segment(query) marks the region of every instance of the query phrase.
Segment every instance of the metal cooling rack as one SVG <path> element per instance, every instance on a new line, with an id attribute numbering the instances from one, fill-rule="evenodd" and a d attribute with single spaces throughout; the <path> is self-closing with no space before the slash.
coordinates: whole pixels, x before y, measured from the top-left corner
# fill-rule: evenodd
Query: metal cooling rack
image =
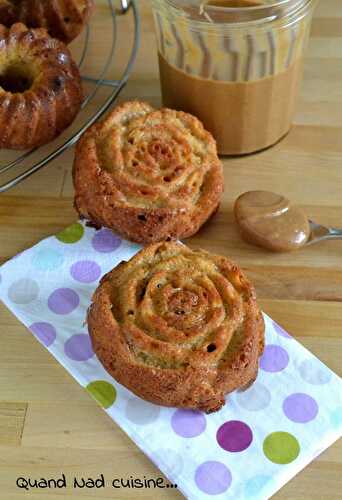
<path id="1" fill-rule="evenodd" d="M 25 165 L 32 162 L 32 158 L 39 148 L 36 148 L 25 152 L 9 162 L 3 163 L 0 159 L 0 193 L 6 191 L 15 186 L 45 166 L 75 144 L 83 133 L 107 111 L 110 106 L 114 103 L 127 82 L 133 68 L 136 58 L 140 43 L 141 28 L 140 27 L 140 19 L 137 0 L 120 0 L 120 6 L 116 7 L 113 0 L 106 0 L 108 6 L 111 25 L 113 31 L 111 47 L 98 77 L 96 78 L 82 74 L 82 79 L 93 87 L 84 100 L 81 110 L 90 106 L 99 90 L 103 86 L 107 87 L 111 89 L 110 95 L 106 96 L 105 100 L 95 112 L 91 116 L 87 118 L 86 122 L 63 143 L 57 147 L 52 145 L 52 151 L 42 155 L 42 158 L 38 159 L 28 166 Z M 117 24 L 119 16 L 131 16 L 134 24 L 132 48 L 125 67 L 119 79 L 105 79 L 108 71 L 114 61 L 114 57 L 116 52 L 117 38 Z M 90 23 L 86 28 L 84 39 L 84 43 L 78 63 L 82 73 L 82 68 L 89 52 L 89 42 L 92 28 Z"/>

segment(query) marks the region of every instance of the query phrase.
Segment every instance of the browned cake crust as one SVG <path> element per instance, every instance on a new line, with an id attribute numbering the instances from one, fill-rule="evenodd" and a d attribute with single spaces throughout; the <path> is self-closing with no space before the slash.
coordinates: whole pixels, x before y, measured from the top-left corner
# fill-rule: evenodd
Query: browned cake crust
<path id="1" fill-rule="evenodd" d="M 87 131 L 77 145 L 74 166 L 75 206 L 81 217 L 89 220 L 96 226 L 108 226 L 128 239 L 141 243 L 149 243 L 169 239 L 189 237 L 198 231 L 201 226 L 217 209 L 223 189 L 223 170 L 217 155 L 216 143 L 197 118 L 185 113 L 167 109 L 156 110 L 146 103 L 135 101 L 125 103 L 116 108 L 103 122 L 96 124 Z"/>
<path id="2" fill-rule="evenodd" d="M 94 6 L 94 0 L 22 0 L 18 1 L 0 0 L 0 23 L 8 27 L 17 22 L 21 22 L 31 28 L 46 28 L 51 36 L 64 42 L 69 43 L 79 35 L 89 18 Z"/>
<path id="3" fill-rule="evenodd" d="M 0 24 L 0 148 L 17 149 L 25 149 L 39 146 L 52 140 L 71 124 L 81 107 L 83 96 L 81 80 L 78 68 L 66 46 L 58 40 L 51 38 L 45 29 L 29 29 L 21 23 L 16 23 L 9 30 Z"/>
<path id="4" fill-rule="evenodd" d="M 208 412 L 218 411 L 225 404 L 224 395 L 238 388 L 244 388 L 255 380 L 258 369 L 258 361 L 264 346 L 264 321 L 256 301 L 254 289 L 238 267 L 225 257 L 216 256 L 200 250 L 194 251 L 177 242 L 164 242 L 147 246 L 128 262 L 122 262 L 102 279 L 88 312 L 88 327 L 95 353 L 108 372 L 118 381 L 140 397 L 159 405 L 198 409 Z"/>

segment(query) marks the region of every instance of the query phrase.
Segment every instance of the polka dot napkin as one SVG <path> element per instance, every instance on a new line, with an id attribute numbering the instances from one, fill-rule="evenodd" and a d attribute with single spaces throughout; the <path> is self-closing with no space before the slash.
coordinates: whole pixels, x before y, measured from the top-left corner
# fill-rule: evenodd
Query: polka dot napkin
<path id="1" fill-rule="evenodd" d="M 143 401 L 115 382 L 105 371 L 94 355 L 84 321 L 90 298 L 101 276 L 122 260 L 127 260 L 140 249 L 137 245 L 124 241 L 107 229 L 96 231 L 77 222 L 54 237 L 45 240 L 6 263 L 1 269 L 0 297 L 7 306 L 51 353 L 96 400 L 141 449 L 189 499 L 266 499 L 272 495 L 342 434 L 342 382 L 338 377 L 266 315 L 266 349 L 261 359 L 259 375 L 254 385 L 245 392 L 236 392 L 229 397 L 226 406 L 218 413 L 206 415 L 199 412 L 163 408 Z"/>

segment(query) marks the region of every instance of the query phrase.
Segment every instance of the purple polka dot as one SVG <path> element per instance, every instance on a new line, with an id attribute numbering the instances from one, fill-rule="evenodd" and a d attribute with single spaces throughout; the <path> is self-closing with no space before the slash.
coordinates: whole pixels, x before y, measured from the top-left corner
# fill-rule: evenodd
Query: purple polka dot
<path id="1" fill-rule="evenodd" d="M 78 306 L 80 301 L 78 294 L 74 290 L 67 288 L 61 288 L 56 290 L 49 296 L 48 301 L 48 306 L 52 312 L 61 315 L 65 315 L 70 313 L 75 310 Z"/>
<path id="2" fill-rule="evenodd" d="M 227 451 L 232 452 L 239 452 L 243 451 L 249 447 L 252 442 L 253 438 L 253 434 L 249 426 L 241 421 L 236 421 L 232 420 L 225 423 L 218 429 L 216 437 L 217 441 L 221 448 Z"/>
<path id="3" fill-rule="evenodd" d="M 116 250 L 120 246 L 122 242 L 120 238 L 110 230 L 105 228 L 96 232 L 92 240 L 92 245 L 95 250 L 102 253 L 108 253 Z"/>
<path id="4" fill-rule="evenodd" d="M 90 283 L 96 281 L 100 277 L 101 273 L 101 269 L 97 262 L 84 260 L 85 261 L 79 261 L 73 264 L 70 269 L 71 276 L 77 281 L 84 283 Z"/>
<path id="5" fill-rule="evenodd" d="M 265 371 L 275 373 L 284 370 L 287 366 L 289 362 L 289 357 L 287 351 L 283 348 L 277 345 L 267 345 L 261 358 L 260 359 L 260 368 Z"/>
<path id="6" fill-rule="evenodd" d="M 74 361 L 85 361 L 91 358 L 94 354 L 91 343 L 89 335 L 85 334 L 76 334 L 67 340 L 64 345 L 64 351 L 67 356 Z"/>
<path id="7" fill-rule="evenodd" d="M 53 325 L 49 323 L 43 322 L 37 322 L 32 324 L 29 328 L 40 341 L 43 344 L 47 347 L 48 347 L 55 341 L 56 337 L 56 331 Z"/>
<path id="8" fill-rule="evenodd" d="M 304 393 L 294 393 L 286 398 L 283 403 L 283 410 L 286 416 L 292 421 L 298 423 L 306 423 L 312 420 L 317 416 L 318 412 L 318 406 L 315 400 L 310 396 Z"/>
<path id="9" fill-rule="evenodd" d="M 175 412 L 172 417 L 171 422 L 172 427 L 175 433 L 182 437 L 186 438 L 190 438 L 195 437 L 203 433 L 206 428 L 206 419 L 203 413 L 193 410 L 186 410 L 180 409 Z"/>
<path id="10" fill-rule="evenodd" d="M 195 473 L 195 482 L 198 488 L 203 492 L 209 495 L 218 495 L 223 493 L 227 491 L 231 484 L 232 480 L 232 476 L 230 471 L 223 463 L 216 461 L 208 461 L 201 464 L 197 469 Z"/>
<path id="11" fill-rule="evenodd" d="M 293 339 L 293 337 L 288 334 L 282 327 L 275 322 L 273 320 L 273 327 L 276 333 L 281 336 L 289 339 Z"/>

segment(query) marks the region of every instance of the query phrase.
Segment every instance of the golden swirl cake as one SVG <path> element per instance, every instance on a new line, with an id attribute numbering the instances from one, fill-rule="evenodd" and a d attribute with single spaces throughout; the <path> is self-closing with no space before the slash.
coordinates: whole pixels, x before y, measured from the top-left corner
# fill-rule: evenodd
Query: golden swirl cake
<path id="1" fill-rule="evenodd" d="M 58 40 L 50 37 L 45 29 L 29 29 L 21 23 L 16 23 L 9 30 L 0 24 L 0 148 L 17 149 L 25 149 L 39 146 L 52 140 L 71 124 L 79 111 L 83 100 L 83 94 L 81 80 L 78 68 L 66 46 Z"/>
<path id="2" fill-rule="evenodd" d="M 162 242 L 147 246 L 127 262 L 122 262 L 103 278 L 93 297 L 92 303 L 88 311 L 88 327 L 95 353 L 107 371 L 120 383 L 142 398 L 159 405 L 189 408 L 211 412 L 219 410 L 225 403 L 225 395 L 239 388 L 244 388 L 256 379 L 258 368 L 258 361 L 264 347 L 264 321 L 256 301 L 255 290 L 238 267 L 225 257 L 212 255 L 202 250 L 194 251 L 177 242 Z"/>
<path id="3" fill-rule="evenodd" d="M 75 38 L 79 35 L 88 20 L 93 9 L 94 4 L 94 0 L 0 0 L 0 23 L 8 27 L 17 22 L 21 22 L 31 28 L 46 28 L 51 36 L 61 40 L 66 43 L 70 43 Z"/>
<path id="4" fill-rule="evenodd" d="M 169 109 L 156 110 L 146 103 L 135 101 L 125 103 L 116 108 L 105 120 L 92 126 L 83 136 L 77 145 L 74 166 L 75 206 L 80 216 L 98 227 L 105 226 L 111 228 L 130 240 L 142 243 L 149 243 L 169 239 L 189 237 L 198 231 L 201 225 L 217 210 L 223 188 L 223 170 L 217 155 L 216 144 L 210 133 L 205 130 L 201 122 L 192 115 Z"/>

